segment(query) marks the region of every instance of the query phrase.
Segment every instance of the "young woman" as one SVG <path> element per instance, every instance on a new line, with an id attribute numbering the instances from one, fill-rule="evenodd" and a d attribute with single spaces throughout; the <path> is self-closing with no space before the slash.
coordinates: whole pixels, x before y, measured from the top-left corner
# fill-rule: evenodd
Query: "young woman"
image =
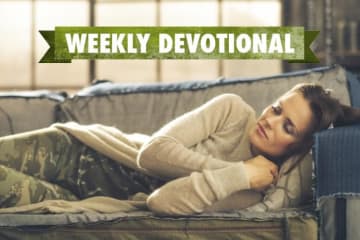
<path id="1" fill-rule="evenodd" d="M 4 137 L 0 138 L 0 207 L 19 206 L 51 199 L 77 200 L 100 195 L 121 199 L 125 199 L 138 192 L 151 193 L 147 200 L 147 205 L 153 212 L 180 215 L 219 210 L 239 209 L 254 205 L 262 200 L 264 191 L 272 184 L 276 184 L 279 177 L 279 169 L 290 156 L 299 156 L 290 169 L 281 172 L 280 177 L 290 172 L 310 149 L 314 132 L 328 128 L 331 125 L 346 125 L 360 122 L 359 110 L 342 105 L 320 86 L 312 84 L 302 84 L 296 86 L 265 109 L 257 120 L 253 109 L 238 96 L 233 94 L 223 94 L 212 99 L 203 105 L 173 120 L 151 136 L 139 142 L 130 134 L 125 134 L 114 128 L 101 125 L 55 124 L 49 128 Z"/>

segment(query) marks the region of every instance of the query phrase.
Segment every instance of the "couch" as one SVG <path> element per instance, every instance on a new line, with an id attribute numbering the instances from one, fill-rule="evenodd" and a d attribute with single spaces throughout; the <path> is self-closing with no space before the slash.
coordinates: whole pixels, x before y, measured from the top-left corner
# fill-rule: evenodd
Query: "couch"
<path id="1" fill-rule="evenodd" d="M 142 85 L 132 83 L 130 78 L 128 84 L 113 83 L 107 80 L 95 81 L 92 85 L 81 90 L 72 96 L 68 96 L 66 92 L 53 92 L 45 90 L 18 92 L 0 92 L 0 136 L 46 127 L 55 122 L 75 121 L 83 124 L 100 123 L 117 127 L 125 132 L 136 132 L 150 134 L 175 117 L 200 105 L 220 93 L 235 93 L 243 97 L 258 113 L 269 103 L 297 83 L 304 82 L 315 82 L 336 90 L 336 96 L 343 102 L 348 104 L 358 102 L 356 91 L 359 80 L 339 66 L 335 65 L 273 76 L 257 78 L 220 78 L 210 81 L 187 81 L 179 83 Z M 304 208 L 292 209 L 284 209 L 268 212 L 257 212 L 239 211 L 227 213 L 209 213 L 183 217 L 159 217 L 148 211 L 138 211 L 129 213 L 97 214 L 93 213 L 73 214 L 0 214 L 0 239 L 195 239 L 319 239 L 318 222 L 329 225 L 313 204 Z M 324 206 L 330 206 L 330 211 L 320 212 L 331 220 L 334 202 L 330 201 Z M 321 145 L 321 136 L 317 144 Z M 317 149 L 312 150 L 317 153 Z"/>

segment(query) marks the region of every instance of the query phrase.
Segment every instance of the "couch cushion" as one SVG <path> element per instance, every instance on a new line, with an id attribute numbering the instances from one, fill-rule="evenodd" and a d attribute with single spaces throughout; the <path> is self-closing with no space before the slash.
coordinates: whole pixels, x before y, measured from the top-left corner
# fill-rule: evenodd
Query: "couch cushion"
<path id="1" fill-rule="evenodd" d="M 317 229 L 316 218 L 312 215 L 304 212 L 287 210 L 286 211 L 262 213 L 248 212 L 204 214 L 185 217 L 158 217 L 149 212 L 140 212 L 105 214 L 84 213 L 82 214 L 56 214 L 42 215 L 34 214 L 30 215 L 26 214 L 17 215 L 11 214 L 4 214 L 0 215 L 0 239 L 26 239 L 30 240 L 45 239 L 61 240 L 64 239 L 91 239 L 95 240 L 106 239 L 183 239 L 223 239 L 246 240 L 266 239 L 270 240 L 285 239 L 296 239 L 317 240 Z"/>
<path id="2" fill-rule="evenodd" d="M 349 89 L 351 100 L 351 104 L 356 107 L 360 107 L 360 75 L 356 75 L 349 72 L 347 72 L 347 76 Z"/>
<path id="3" fill-rule="evenodd" d="M 215 96 L 222 93 L 234 93 L 240 95 L 259 113 L 266 106 L 272 102 L 279 96 L 298 83 L 305 82 L 315 82 L 336 90 L 335 95 L 341 99 L 344 103 L 349 103 L 349 96 L 347 88 L 346 73 L 344 69 L 338 66 L 332 66 L 301 71 L 268 77 L 258 78 L 251 78 L 221 79 L 210 81 L 196 81 L 168 84 L 155 84 L 145 85 L 137 84 L 101 83 L 84 89 L 71 98 L 65 100 L 61 105 L 61 121 L 77 121 L 84 124 L 99 123 L 116 126 L 125 132 L 138 132 L 147 134 L 151 134 L 163 125 L 177 116 L 198 106 Z"/>
<path id="4" fill-rule="evenodd" d="M 322 239 L 332 240 L 339 239 L 359 239 L 360 235 L 360 230 L 357 226 L 360 218 L 360 197 L 359 172 L 360 166 L 358 150 L 360 147 L 360 125 L 340 127 L 320 132 L 315 135 L 315 143 L 313 151 L 316 165 L 316 174 L 317 178 L 316 195 L 319 209 L 321 216 L 321 232 Z"/>
<path id="5" fill-rule="evenodd" d="M 355 193 L 360 194 L 359 174 L 360 164 L 359 158 L 360 138 L 360 125 L 354 125 L 348 126 L 334 128 L 315 134 L 315 142 L 313 150 L 313 153 L 316 165 L 317 187 L 316 196 L 318 199 L 322 197 L 352 195 Z"/>
<path id="6" fill-rule="evenodd" d="M 56 116 L 55 118 L 56 107 L 64 98 L 62 95 L 44 90 L 37 91 L 6 92 L 0 92 L 0 136 L 41 128 L 49 126 L 51 123 L 55 122 Z"/>

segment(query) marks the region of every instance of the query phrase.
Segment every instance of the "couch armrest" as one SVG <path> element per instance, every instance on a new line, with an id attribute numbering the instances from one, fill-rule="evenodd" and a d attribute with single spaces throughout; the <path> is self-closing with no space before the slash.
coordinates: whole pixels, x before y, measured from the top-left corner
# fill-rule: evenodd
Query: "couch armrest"
<path id="1" fill-rule="evenodd" d="M 359 185 L 360 175 L 360 125 L 351 125 L 353 126 L 339 127 L 323 131 L 315 135 L 315 143 L 313 149 L 313 153 L 315 161 L 316 177 L 317 181 L 316 194 L 317 199 L 323 196 L 339 196 L 351 193 L 360 193 L 360 183 Z"/>

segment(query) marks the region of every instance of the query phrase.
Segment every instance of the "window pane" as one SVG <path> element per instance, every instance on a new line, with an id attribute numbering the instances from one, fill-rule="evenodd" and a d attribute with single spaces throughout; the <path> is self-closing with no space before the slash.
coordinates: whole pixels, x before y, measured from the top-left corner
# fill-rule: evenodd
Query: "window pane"
<path id="1" fill-rule="evenodd" d="M 96 71 L 97 69 L 96 78 L 99 79 L 105 79 L 110 80 L 114 82 L 125 82 L 129 83 L 134 82 L 149 83 L 157 81 L 156 70 L 156 60 L 96 60 Z"/>
<path id="2" fill-rule="evenodd" d="M 232 1 L 224 1 L 223 6 L 223 26 L 281 26 L 281 4 L 279 0 L 259 1 Z M 224 60 L 224 76 L 229 77 L 253 77 L 277 74 L 282 72 L 281 60 Z"/>
<path id="3" fill-rule="evenodd" d="M 210 1 L 169 1 L 163 0 L 165 1 L 161 1 L 161 5 L 160 9 L 161 15 L 161 25 L 166 26 L 218 26 L 218 2 L 214 0 Z"/>
<path id="4" fill-rule="evenodd" d="M 223 0 L 223 25 L 226 26 L 281 26 L 281 4 L 279 0 L 255 1 L 239 1 Z"/>
<path id="5" fill-rule="evenodd" d="M 31 1 L 0 1 L 0 26 L 0 43 L 1 47 L 0 56 L 0 87 L 16 88 L 17 87 L 26 88 L 30 87 L 31 75 Z"/>
<path id="6" fill-rule="evenodd" d="M 161 60 L 161 79 L 165 82 L 183 81 L 192 80 L 213 80 L 219 76 L 218 67 L 218 60 Z"/>
<path id="7" fill-rule="evenodd" d="M 54 30 L 55 26 L 88 26 L 89 20 L 89 6 L 88 1 L 36 1 L 36 30 Z M 88 71 L 89 60 L 73 60 L 72 63 L 67 64 L 55 63 L 50 64 L 42 63 L 38 63 L 36 66 L 36 83 L 39 88 L 43 86 L 68 86 L 66 87 L 85 86 L 88 82 Z M 38 32 L 36 35 L 36 55 L 38 62 L 49 47 L 46 42 Z"/>
<path id="8" fill-rule="evenodd" d="M 278 74 L 282 72 L 281 64 L 281 60 L 224 60 L 224 76 L 229 77 L 258 77 Z"/>
<path id="9" fill-rule="evenodd" d="M 102 3 L 100 2 L 96 3 L 95 16 L 97 26 L 156 26 L 156 2 L 153 0 L 148 1 L 128 1 L 122 2 L 120 1 L 116 3 L 108 2 Z"/>
<path id="10" fill-rule="evenodd" d="M 96 26 L 156 26 L 156 1 L 130 1 L 128 2 L 104 2 L 106 3 L 98 2 L 96 5 Z M 157 80 L 156 71 L 156 60 L 96 60 L 96 79 L 108 79 L 117 82 L 154 82 Z"/>
<path id="11" fill-rule="evenodd" d="M 218 26 L 218 2 L 214 0 L 212 1 L 168 1 L 164 0 L 161 4 L 161 26 Z M 217 78 L 219 76 L 218 67 L 219 60 L 161 60 L 161 78 L 164 82 L 188 80 L 196 80 L 200 79 L 204 80 Z"/>

